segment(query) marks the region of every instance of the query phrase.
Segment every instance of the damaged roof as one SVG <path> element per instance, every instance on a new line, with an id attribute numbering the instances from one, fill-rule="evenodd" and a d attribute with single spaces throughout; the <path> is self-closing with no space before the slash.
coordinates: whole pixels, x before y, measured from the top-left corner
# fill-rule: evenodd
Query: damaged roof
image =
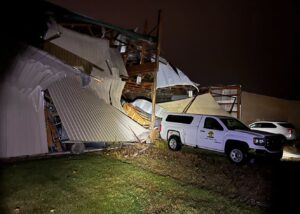
<path id="1" fill-rule="evenodd" d="M 80 79 L 76 77 L 68 77 L 56 82 L 48 89 L 53 100 L 55 106 L 70 140 L 73 141 L 96 142 L 118 142 L 139 141 L 140 139 L 146 131 L 143 127 L 136 123 L 124 114 L 114 107 L 106 103 L 104 100 L 100 99 L 90 87 L 82 88 L 80 83 Z"/>

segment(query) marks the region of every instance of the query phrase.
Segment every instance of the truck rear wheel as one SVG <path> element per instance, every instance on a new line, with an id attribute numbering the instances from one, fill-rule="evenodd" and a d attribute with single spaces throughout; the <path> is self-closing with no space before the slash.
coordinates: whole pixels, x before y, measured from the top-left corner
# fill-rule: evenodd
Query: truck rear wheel
<path id="1" fill-rule="evenodd" d="M 228 156 L 231 162 L 232 162 L 239 165 L 245 163 L 247 159 L 247 152 L 241 147 L 237 147 L 238 146 L 234 147 L 231 147 L 228 151 Z"/>
<path id="2" fill-rule="evenodd" d="M 181 149 L 181 142 L 179 137 L 177 136 L 171 136 L 168 141 L 168 145 L 169 149 L 174 150 L 172 151 L 177 151 Z"/>

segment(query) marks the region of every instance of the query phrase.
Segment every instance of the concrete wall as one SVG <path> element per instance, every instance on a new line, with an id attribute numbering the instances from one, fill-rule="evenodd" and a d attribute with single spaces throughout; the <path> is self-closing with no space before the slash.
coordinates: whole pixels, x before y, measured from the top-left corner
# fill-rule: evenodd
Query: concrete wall
<path id="1" fill-rule="evenodd" d="M 273 97 L 256 94 L 246 92 L 242 92 L 241 101 L 241 120 L 247 125 L 255 121 L 261 120 L 282 121 L 288 121 L 294 124 L 300 134 L 300 101 L 287 100 Z"/>

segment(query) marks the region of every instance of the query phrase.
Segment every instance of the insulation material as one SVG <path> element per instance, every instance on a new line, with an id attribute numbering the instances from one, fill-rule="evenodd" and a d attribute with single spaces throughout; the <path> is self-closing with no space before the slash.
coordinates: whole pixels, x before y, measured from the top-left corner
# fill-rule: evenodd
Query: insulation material
<path id="1" fill-rule="evenodd" d="M 24 47 L 24 50 L 20 50 L 21 54 L 16 57 L 12 66 L 7 72 L 8 75 L 1 85 L 0 108 L 0 158 L 14 157 L 28 155 L 42 154 L 48 152 L 45 121 L 44 112 L 44 105 L 43 90 L 45 89 L 53 82 L 64 77 L 68 71 L 73 73 L 73 69 L 50 56 L 46 53 L 37 49 L 30 47 Z"/>
<path id="2" fill-rule="evenodd" d="M 148 131 L 132 120 L 124 114 L 112 106 L 107 104 L 104 100 L 98 98 L 96 94 L 90 87 L 84 88 L 80 87 L 80 79 L 73 77 L 68 77 L 51 85 L 49 91 L 65 129 L 71 141 L 77 142 L 81 141 L 86 142 L 130 142 L 142 140 L 140 136 L 147 136 L 144 134 Z"/>
<path id="3" fill-rule="evenodd" d="M 145 112 L 151 115 L 152 113 L 152 103 L 146 100 L 142 99 L 136 99 L 135 101 L 130 104 L 135 105 L 133 106 L 137 107 L 141 109 Z M 163 116 L 167 114 L 167 111 L 159 106 L 160 105 L 156 104 L 155 111 L 155 115 L 160 118 L 164 117 Z"/>
<path id="4" fill-rule="evenodd" d="M 187 109 L 186 113 L 201 114 L 215 115 L 230 116 L 230 114 L 221 108 L 211 95 L 210 93 L 205 93 L 207 94 L 199 95 L 195 98 L 191 98 L 175 101 L 163 103 L 160 103 L 159 106 L 165 109 L 169 112 L 175 112 L 180 113 Z"/>
<path id="5" fill-rule="evenodd" d="M 150 120 L 139 113 L 139 112 L 132 104 L 128 103 L 124 103 L 123 107 L 127 115 L 135 121 L 144 126 L 150 126 Z"/>

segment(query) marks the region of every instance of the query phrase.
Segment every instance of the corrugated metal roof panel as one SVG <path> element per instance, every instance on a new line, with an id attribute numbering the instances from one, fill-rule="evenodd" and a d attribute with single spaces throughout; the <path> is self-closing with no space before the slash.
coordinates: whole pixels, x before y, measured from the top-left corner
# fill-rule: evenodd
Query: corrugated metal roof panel
<path id="1" fill-rule="evenodd" d="M 100 73 L 102 77 L 109 77 L 118 79 L 120 75 L 128 76 L 125 66 L 120 53 L 115 49 L 109 48 L 109 41 L 105 39 L 94 38 L 87 35 L 81 34 L 75 31 L 70 30 L 59 25 L 59 29 L 61 36 L 51 41 L 55 45 L 66 50 L 71 53 L 96 65 L 102 70 Z M 48 36 L 56 35 L 58 30 L 56 25 L 50 27 L 47 32 Z M 71 57 L 67 55 L 62 57 Z M 93 70 L 98 70 L 97 68 L 93 68 Z M 111 74 L 111 69 L 114 71 Z"/>
<path id="2" fill-rule="evenodd" d="M 161 57 L 160 56 L 159 68 L 157 74 L 157 88 L 161 88 L 173 86 L 178 85 L 189 85 L 195 87 L 199 92 L 199 90 L 195 83 L 194 83 L 178 68 L 176 68 L 167 62 L 166 61 L 166 60 Z"/>
<path id="3" fill-rule="evenodd" d="M 90 88 L 82 88 L 80 85 L 80 79 L 77 77 L 68 77 L 51 85 L 49 91 L 69 138 L 74 141 L 97 142 L 120 142 L 137 141 L 136 136 L 139 136 L 148 131 L 133 121 L 128 117 L 114 107 L 105 103 L 102 99 L 99 99 L 95 92 Z"/>

